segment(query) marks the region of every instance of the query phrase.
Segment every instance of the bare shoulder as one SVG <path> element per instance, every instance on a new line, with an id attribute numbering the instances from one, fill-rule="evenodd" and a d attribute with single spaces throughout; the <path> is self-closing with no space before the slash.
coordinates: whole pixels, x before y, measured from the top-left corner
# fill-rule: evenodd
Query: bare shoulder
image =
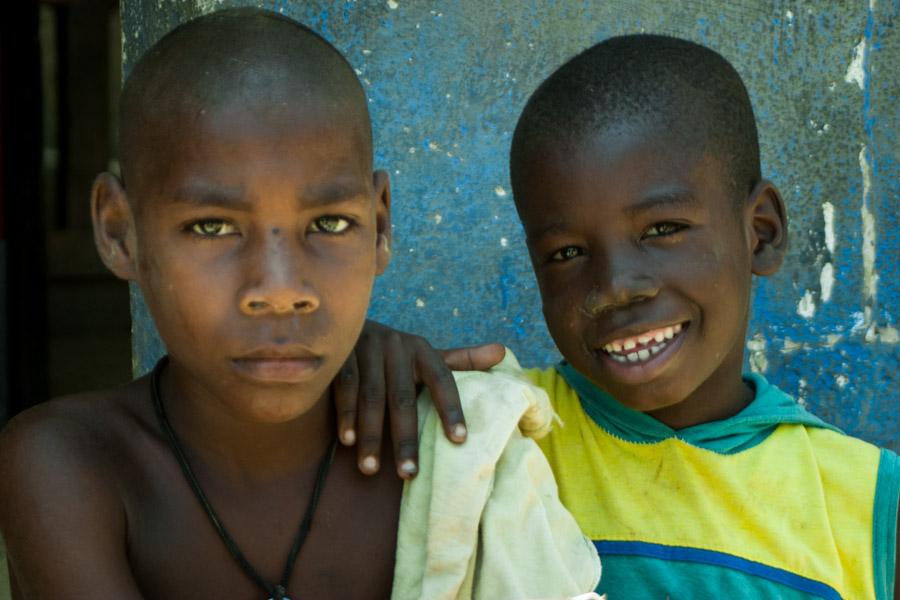
<path id="1" fill-rule="evenodd" d="M 70 597 L 74 589 L 56 590 L 63 581 L 93 585 L 87 575 L 87 556 L 103 561 L 103 567 L 90 569 L 108 579 L 102 587 L 129 596 L 127 558 L 122 550 L 125 533 L 125 511 L 118 486 L 121 457 L 129 455 L 128 446 L 146 424 L 146 418 L 132 399 L 143 384 L 139 381 L 118 389 L 62 398 L 44 403 L 15 416 L 0 433 L 0 530 L 6 540 L 13 577 L 25 597 L 63 592 L 61 597 Z"/>
<path id="2" fill-rule="evenodd" d="M 9 476 L 36 476 L 35 469 L 42 476 L 49 476 L 72 469 L 87 468 L 94 471 L 102 470 L 105 459 L 124 449 L 132 435 L 146 428 L 147 414 L 136 401 L 145 383 L 139 380 L 119 388 L 88 393 L 54 399 L 36 406 L 16 416 L 0 432 L 0 486 L 9 486 Z"/>

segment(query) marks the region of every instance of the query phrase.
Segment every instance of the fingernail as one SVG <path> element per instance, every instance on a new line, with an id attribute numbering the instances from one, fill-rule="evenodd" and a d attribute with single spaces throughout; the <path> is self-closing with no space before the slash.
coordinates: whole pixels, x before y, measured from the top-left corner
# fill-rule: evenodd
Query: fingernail
<path id="1" fill-rule="evenodd" d="M 453 435 L 456 439 L 460 439 L 460 440 L 465 438 L 467 434 L 467 429 L 464 425 L 460 423 L 455 425 L 453 429 Z"/>
<path id="2" fill-rule="evenodd" d="M 344 444 L 349 445 L 354 444 L 356 439 L 355 432 L 353 429 L 348 429 L 343 432 L 342 437 Z"/>
<path id="3" fill-rule="evenodd" d="M 410 459 L 407 459 L 402 462 L 400 466 L 400 470 L 403 474 L 410 475 L 414 475 L 417 471 L 417 467 L 414 461 Z"/>
<path id="4" fill-rule="evenodd" d="M 361 468 L 366 472 L 373 473 L 377 470 L 378 466 L 378 460 L 373 456 L 369 456 L 364 458 L 361 464 Z"/>

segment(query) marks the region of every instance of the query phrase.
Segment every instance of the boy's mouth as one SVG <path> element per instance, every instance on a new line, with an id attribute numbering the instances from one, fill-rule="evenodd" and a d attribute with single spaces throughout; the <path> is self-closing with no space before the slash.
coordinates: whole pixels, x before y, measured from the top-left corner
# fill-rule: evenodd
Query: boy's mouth
<path id="1" fill-rule="evenodd" d="M 314 377 L 322 363 L 322 358 L 302 347 L 291 348 L 273 347 L 263 347 L 232 359 L 232 363 L 242 375 L 261 382 L 270 383 L 298 383 L 306 381 Z"/>
<path id="2" fill-rule="evenodd" d="M 602 350 L 615 361 L 622 364 L 640 364 L 648 361 L 661 352 L 680 335 L 684 327 L 682 323 L 646 331 L 637 335 L 612 340 L 603 346 Z"/>

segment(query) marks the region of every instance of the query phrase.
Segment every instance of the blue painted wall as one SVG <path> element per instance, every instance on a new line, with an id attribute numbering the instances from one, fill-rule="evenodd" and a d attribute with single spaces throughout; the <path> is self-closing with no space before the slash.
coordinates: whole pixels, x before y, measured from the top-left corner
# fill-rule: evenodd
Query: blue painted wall
<path id="1" fill-rule="evenodd" d="M 725 55 L 745 77 L 760 125 L 764 171 L 784 192 L 791 222 L 791 248 L 786 266 L 777 276 L 757 282 L 748 343 L 748 367 L 761 371 L 824 418 L 865 439 L 900 451 L 900 393 L 898 389 L 898 268 L 900 185 L 900 34 L 895 27 L 900 17 L 900 1 L 761 1 L 737 5 L 727 0 L 583 2 L 572 0 L 466 0 L 439 2 L 404 0 L 313 1 L 123 0 L 125 70 L 158 38 L 181 21 L 218 8 L 250 4 L 279 10 L 317 29 L 349 58 L 367 89 L 375 128 L 377 167 L 390 169 L 394 189 L 395 257 L 389 271 L 377 284 L 371 316 L 401 328 L 421 333 L 440 346 L 498 340 L 514 348 L 523 362 L 533 366 L 559 360 L 541 317 L 539 300 L 512 203 L 507 171 L 507 151 L 516 118 L 532 89 L 559 64 L 580 50 L 611 35 L 642 31 L 672 34 L 705 43 Z M 135 373 L 148 370 L 162 349 L 138 294 L 133 294 Z"/>

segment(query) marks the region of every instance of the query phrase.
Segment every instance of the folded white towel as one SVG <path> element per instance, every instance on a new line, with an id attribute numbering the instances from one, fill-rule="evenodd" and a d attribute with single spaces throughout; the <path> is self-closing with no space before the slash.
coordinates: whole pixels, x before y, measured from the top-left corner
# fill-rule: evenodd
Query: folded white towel
<path id="1" fill-rule="evenodd" d="M 545 392 L 527 381 L 510 350 L 502 363 L 489 372 L 454 373 L 468 424 L 468 440 L 460 446 L 446 440 L 428 392 L 419 399 L 420 431 L 420 475 L 405 485 L 401 506 L 392 599 L 496 599 L 510 600 L 570 596 L 594 590 L 600 578 L 600 561 L 592 542 L 581 533 L 573 517 L 562 506 L 549 464 L 535 442 L 522 434 L 538 437 L 549 432 L 555 417 Z"/>

